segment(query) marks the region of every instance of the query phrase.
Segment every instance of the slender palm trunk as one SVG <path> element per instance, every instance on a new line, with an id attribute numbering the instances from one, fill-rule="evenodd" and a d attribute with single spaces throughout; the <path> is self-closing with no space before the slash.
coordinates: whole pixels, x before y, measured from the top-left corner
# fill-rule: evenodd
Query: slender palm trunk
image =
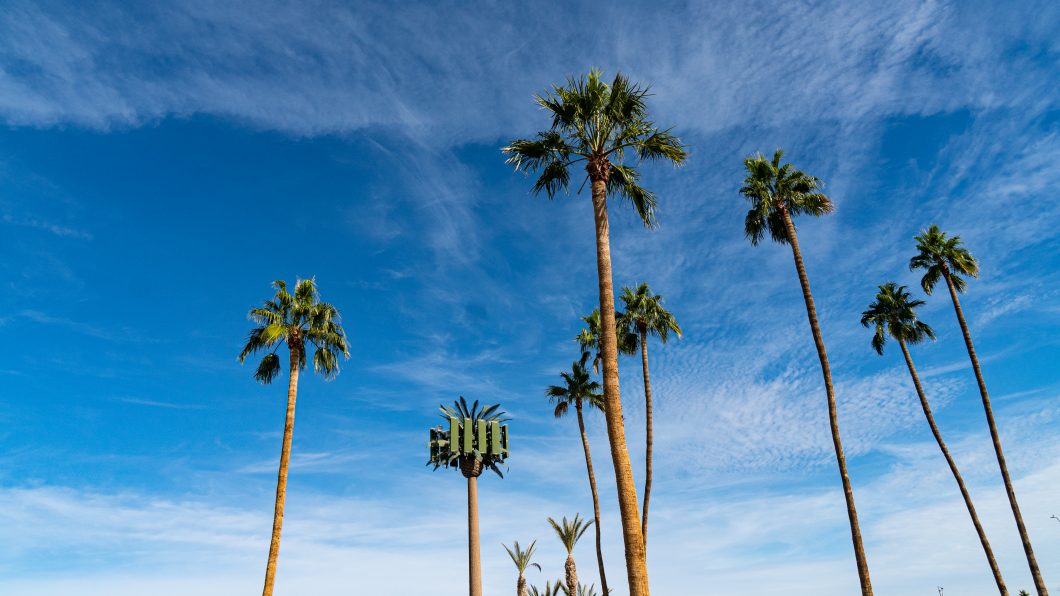
<path id="1" fill-rule="evenodd" d="M 299 354 L 297 345 L 290 347 L 290 369 L 287 406 L 276 492 L 273 526 L 263 591 L 263 596 L 271 596 L 273 593 L 283 520 L 288 470 L 292 441 L 299 369 Z"/>
<path id="2" fill-rule="evenodd" d="M 469 548 L 469 596 L 482 596 L 482 587 L 479 530 L 477 484 L 477 476 L 472 475 L 467 477 L 468 489 L 468 526 Z"/>
<path id="3" fill-rule="evenodd" d="M 647 335 L 645 329 L 640 329 L 640 336 L 642 363 L 642 368 L 646 405 L 646 456 L 645 469 L 646 473 L 642 512 L 642 533 L 644 545 L 646 550 L 648 527 L 648 513 L 652 481 L 653 428 L 652 397 L 648 362 Z"/>
<path id="4" fill-rule="evenodd" d="M 948 449 L 937 426 L 914 365 L 912 358 L 904 341 L 898 340 L 928 423 L 937 443 L 945 458 L 957 483 L 976 531 L 978 535 L 1001 596 L 1008 596 L 1008 591 L 1000 572 L 999 567 L 987 537 L 978 517 L 969 493 L 957 466 Z"/>
<path id="5" fill-rule="evenodd" d="M 1048 591 L 1037 562 L 1018 504 L 1001 445 L 999 434 L 993 414 L 990 400 L 978 359 L 976 355 L 970 333 L 959 300 L 958 295 L 949 271 L 943 264 L 942 271 L 945 278 L 967 349 L 981 396 L 984 409 L 996 456 L 1012 512 L 1015 520 L 1038 596 L 1048 596 Z"/>
<path id="6" fill-rule="evenodd" d="M 863 596 L 872 596 L 872 590 L 867 559 L 864 549 L 854 499 L 839 431 L 836 402 L 827 354 L 818 322 L 815 306 L 793 223 L 786 208 L 780 204 L 779 209 L 783 218 L 802 290 L 812 334 L 819 358 L 826 390 L 830 428 L 843 487 L 852 539 L 860 583 Z"/>
<path id="7" fill-rule="evenodd" d="M 565 564 L 565 579 L 568 591 L 571 596 L 577 596 L 577 592 L 578 582 L 575 561 L 572 554 L 568 554 Z"/>
<path id="8" fill-rule="evenodd" d="M 603 164 L 594 164 L 589 167 L 592 180 L 592 198 L 595 224 L 601 321 L 601 349 L 603 357 L 604 407 L 606 424 L 616 481 L 616 489 L 621 519 L 630 596 L 649 596 L 648 574 L 636 492 L 625 436 L 619 385 L 613 285 L 609 243 L 609 227 L 606 202 L 607 162 Z"/>
<path id="9" fill-rule="evenodd" d="M 592 462 L 589 445 L 584 425 L 582 403 L 580 399 L 576 401 L 576 410 L 580 433 L 582 440 L 593 503 L 595 538 L 595 542 L 601 586 L 604 596 L 609 594 L 602 554 L 601 537 L 601 519 L 598 492 Z"/>

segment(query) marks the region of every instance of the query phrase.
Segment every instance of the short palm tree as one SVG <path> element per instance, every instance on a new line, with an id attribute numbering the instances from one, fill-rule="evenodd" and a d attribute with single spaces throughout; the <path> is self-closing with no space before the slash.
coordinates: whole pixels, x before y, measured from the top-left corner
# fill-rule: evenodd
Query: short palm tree
<path id="1" fill-rule="evenodd" d="M 568 552 L 565 564 L 565 573 L 566 589 L 568 593 L 576 593 L 578 586 L 577 574 L 573 551 L 576 544 L 593 523 L 581 519 L 579 515 L 575 515 L 573 519 L 568 521 L 566 517 L 562 518 L 561 522 L 557 522 L 549 516 L 548 521 Z"/>
<path id="2" fill-rule="evenodd" d="M 871 344 L 877 353 L 882 354 L 888 336 L 897 341 L 905 360 L 924 413 L 932 433 L 957 483 L 983 548 L 1000 594 L 1006 596 L 1008 592 L 992 549 L 977 514 L 970 495 L 957 466 L 946 445 L 936 424 L 908 348 L 908 344 L 916 344 L 935 337 L 932 328 L 917 318 L 916 310 L 925 303 L 911 298 L 905 287 L 889 282 L 880 286 L 875 300 L 862 315 L 861 324 L 875 329 Z"/>
<path id="3" fill-rule="evenodd" d="M 646 548 L 649 504 L 652 485 L 652 459 L 653 440 L 652 393 L 649 373 L 647 339 L 649 335 L 657 337 L 663 343 L 667 343 L 671 331 L 680 337 L 681 330 L 674 316 L 662 306 L 662 296 L 652 292 L 647 283 L 642 283 L 634 290 L 628 287 L 623 288 L 621 298 L 625 304 L 625 313 L 621 319 L 622 325 L 633 331 L 640 347 L 642 364 L 642 376 L 644 384 L 646 412 L 646 438 L 645 485 L 642 510 L 642 532 Z"/>
<path id="4" fill-rule="evenodd" d="M 531 566 L 535 567 L 541 572 L 541 565 L 532 562 L 532 558 L 535 550 L 536 541 L 531 542 L 529 546 L 524 550 L 521 549 L 517 540 L 512 548 L 502 544 L 518 570 L 517 589 L 517 596 L 527 596 L 527 583 L 524 575 L 527 568 Z"/>
<path id="5" fill-rule="evenodd" d="M 289 359 L 289 379 L 286 414 L 282 443 L 275 501 L 273 527 L 262 596 L 269 596 L 273 593 L 283 519 L 299 374 L 307 362 L 306 345 L 315 348 L 312 359 L 314 371 L 329 379 L 334 378 L 339 372 L 338 355 L 349 357 L 348 346 L 338 310 L 330 304 L 320 301 L 315 280 L 296 280 L 294 292 L 289 294 L 285 281 L 274 281 L 275 296 L 260 307 L 251 309 L 247 315 L 257 326 L 251 330 L 239 358 L 241 364 L 250 354 L 262 351 L 270 351 L 261 360 L 254 375 L 257 380 L 267 385 L 282 371 L 278 350 L 286 343 Z"/>
<path id="6" fill-rule="evenodd" d="M 759 153 L 744 160 L 747 175 L 739 192 L 752 204 L 745 220 L 745 232 L 752 245 L 756 245 L 763 239 L 767 232 L 774 241 L 791 247 L 813 338 L 819 358 L 826 391 L 831 434 L 842 483 L 857 566 L 863 596 L 871 596 L 872 590 L 869 572 L 839 430 L 834 390 L 830 368 L 805 267 L 792 218 L 801 214 L 820 216 L 832 212 L 834 208 L 830 199 L 820 191 L 821 181 L 797 169 L 791 164 L 780 164 L 784 152 L 778 149 L 770 160 Z"/>
<path id="7" fill-rule="evenodd" d="M 531 586 L 529 592 L 529 596 L 559 596 L 561 592 L 561 588 L 562 584 L 561 580 L 557 580 L 554 584 L 548 581 L 543 589 L 536 586 Z"/>
<path id="8" fill-rule="evenodd" d="M 587 77 L 569 79 L 565 86 L 554 86 L 551 92 L 536 97 L 537 104 L 549 112 L 552 126 L 532 139 L 515 140 L 502 150 L 516 169 L 539 175 L 532 189 L 535 194 L 543 192 L 551 199 L 560 191 L 568 191 L 572 168 L 584 166 L 590 186 L 595 227 L 601 321 L 601 346 L 605 400 L 605 414 L 622 524 L 630 596 L 649 596 L 648 575 L 635 486 L 624 431 L 618 373 L 618 354 L 607 206 L 608 197 L 622 197 L 630 202 L 646 226 L 655 227 L 655 195 L 639 184 L 640 173 L 635 165 L 641 161 L 665 160 L 677 165 L 685 161 L 687 154 L 681 142 L 667 130 L 658 129 L 649 118 L 646 103 L 649 91 L 618 73 L 609 85 L 598 70 L 592 70 Z M 626 155 L 633 155 L 637 161 L 627 164 Z"/>
<path id="9" fill-rule="evenodd" d="M 598 596 L 594 584 L 587 586 L 584 584 L 579 584 L 576 592 L 572 593 L 566 585 L 562 586 L 564 596 Z M 604 594 L 606 596 L 607 592 L 605 590 Z"/>
<path id="10" fill-rule="evenodd" d="M 591 355 L 593 359 L 593 368 L 594 374 L 599 374 L 599 367 L 602 355 L 600 348 L 600 314 L 599 309 L 594 309 L 591 314 L 581 318 L 586 325 L 575 338 L 584 355 Z M 637 345 L 637 336 L 627 325 L 622 324 L 625 314 L 616 312 L 615 316 L 616 324 L 616 333 L 618 352 L 624 355 L 632 355 L 636 353 Z"/>
<path id="11" fill-rule="evenodd" d="M 600 579 L 604 593 L 608 593 L 605 569 L 602 555 L 600 510 L 598 493 L 589 445 L 585 428 L 583 413 L 583 407 L 603 409 L 603 396 L 600 392 L 600 383 L 591 380 L 585 364 L 588 353 L 585 353 L 582 359 L 573 363 L 571 373 L 561 372 L 564 384 L 551 386 L 545 391 L 551 403 L 555 404 L 554 414 L 557 419 L 568 413 L 572 405 L 576 413 L 586 464 L 593 503 L 596 550 Z"/>
<path id="12" fill-rule="evenodd" d="M 949 236 L 933 224 L 928 230 L 915 237 L 918 253 L 909 261 L 910 270 L 925 270 L 920 285 L 929 296 L 940 279 L 945 280 L 970 359 L 981 397 L 996 456 L 1010 505 L 1019 533 L 1034 583 L 1039 596 L 1047 596 L 1048 592 L 1037 562 L 1030 539 L 1020 511 L 1005 459 L 989 396 L 967 323 L 957 294 L 966 291 L 967 284 L 963 276 L 978 277 L 979 267 L 975 258 L 963 245 L 959 236 Z"/>
<path id="13" fill-rule="evenodd" d="M 469 596 L 482 596 L 481 554 L 478 509 L 477 479 L 486 468 L 503 478 L 499 466 L 508 457 L 507 427 L 500 424 L 506 420 L 499 404 L 480 407 L 477 399 L 471 406 L 462 396 L 451 406 L 440 406 L 441 416 L 449 425 L 448 431 L 444 425 L 431 429 L 430 451 L 431 455 L 428 465 L 433 465 L 435 470 L 441 467 L 459 470 L 467 480 L 468 500 Z"/>

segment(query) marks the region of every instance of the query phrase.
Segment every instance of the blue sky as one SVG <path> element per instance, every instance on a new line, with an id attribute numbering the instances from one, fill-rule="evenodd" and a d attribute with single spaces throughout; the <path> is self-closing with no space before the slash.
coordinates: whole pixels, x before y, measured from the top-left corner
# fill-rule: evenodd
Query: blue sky
<path id="1" fill-rule="evenodd" d="M 842 428 L 875 586 L 880 594 L 991 594 L 992 582 L 962 502 L 927 429 L 898 354 L 874 355 L 857 318 L 885 280 L 917 285 L 906 266 L 917 231 L 932 222 L 962 236 L 983 267 L 964 298 L 1024 512 L 1047 582 L 1060 582 L 1059 438 L 1060 170 L 1060 10 L 1055 3 L 895 2 L 886 3 L 699 3 L 516 5 L 503 3 L 301 4 L 185 2 L 162 6 L 5 2 L 0 15 L 0 373 L 0 593 L 22 595 L 251 594 L 258 588 L 266 554 L 284 403 L 283 385 L 260 387 L 235 359 L 247 330 L 246 310 L 270 295 L 270 280 L 315 276 L 325 298 L 342 309 L 353 356 L 335 382 L 306 378 L 301 386 L 277 593 L 461 594 L 465 588 L 463 485 L 458 476 L 426 469 L 425 437 L 438 403 L 463 396 L 502 403 L 512 415 L 513 455 L 507 479 L 486 478 L 480 488 L 486 592 L 503 593 L 515 580 L 500 542 L 540 540 L 541 583 L 562 573 L 563 554 L 544 517 L 592 513 L 575 424 L 553 419 L 542 392 L 577 355 L 572 338 L 596 297 L 591 213 L 585 194 L 549 201 L 528 196 L 529 181 L 505 166 L 498 147 L 547 124 L 530 95 L 594 65 L 653 85 L 652 111 L 691 146 L 688 166 L 647 168 L 644 182 L 660 195 L 660 229 L 647 232 L 622 203 L 611 209 L 615 285 L 649 282 L 680 320 L 686 337 L 652 351 L 657 443 L 649 559 L 653 587 L 659 594 L 851 594 L 857 582 L 827 428 L 823 389 L 788 249 L 749 245 L 741 233 L 745 206 L 738 194 L 742 156 L 783 146 L 794 163 L 825 180 L 838 211 L 798 228 L 836 377 Z M 951 306 L 939 294 L 921 312 L 940 339 L 913 351 L 941 426 L 965 474 L 1011 589 L 1031 588 Z M 621 584 L 621 544 L 602 419 L 588 420 L 603 492 L 605 552 L 612 584 Z M 636 360 L 623 360 L 621 381 L 635 471 L 642 469 L 642 393 Z M 576 552 L 584 579 L 596 581 L 589 539 Z"/>

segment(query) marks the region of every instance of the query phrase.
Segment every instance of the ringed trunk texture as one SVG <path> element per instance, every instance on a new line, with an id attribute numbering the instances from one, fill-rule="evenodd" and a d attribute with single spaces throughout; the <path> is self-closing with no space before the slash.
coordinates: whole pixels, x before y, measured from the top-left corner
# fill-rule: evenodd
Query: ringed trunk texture
<path id="1" fill-rule="evenodd" d="M 572 554 L 569 554 L 565 563 L 565 577 L 568 593 L 572 596 L 577 596 L 577 592 L 578 582 L 575 561 Z"/>
<path id="2" fill-rule="evenodd" d="M 593 502 L 595 541 L 601 587 L 604 596 L 609 594 L 606 577 L 605 568 L 602 555 L 601 536 L 601 519 L 598 493 L 587 436 L 584 423 L 582 403 L 580 399 L 576 401 L 576 411 L 585 457 L 587 470 Z"/>
<path id="3" fill-rule="evenodd" d="M 517 581 L 517 596 L 527 596 L 528 592 L 526 578 L 521 574 L 520 574 Z"/>
<path id="4" fill-rule="evenodd" d="M 950 272 L 944 263 L 942 269 L 964 339 L 981 396 L 984 409 L 996 456 L 1005 487 L 1006 492 L 1022 543 L 1038 596 L 1048 596 L 1048 591 L 1037 562 L 1027 530 L 1022 517 L 1002 449 L 999 434 L 993 414 L 990 400 L 979 362 L 976 355 L 971 337 Z"/>
<path id="5" fill-rule="evenodd" d="M 469 548 L 469 596 L 482 596 L 482 586 L 479 529 L 477 488 L 477 475 L 467 475 L 468 493 L 468 526 Z"/>
<path id="6" fill-rule="evenodd" d="M 276 492 L 273 526 L 263 591 L 263 596 L 272 596 L 274 588 L 276 570 L 281 537 L 289 462 L 292 442 L 299 369 L 299 354 L 296 346 L 290 348 L 290 369 L 287 406 Z M 298 338 L 293 338 L 296 343 Z"/>
<path id="7" fill-rule="evenodd" d="M 900 345 L 926 418 L 933 434 L 946 460 L 957 483 L 976 531 L 978 535 L 999 592 L 1003 596 L 1008 596 L 1008 591 L 1003 579 L 997 562 L 984 530 L 981 524 L 969 493 L 957 466 L 948 449 L 937 426 L 914 365 L 912 358 L 904 341 L 898 340 Z"/>
<path id="8" fill-rule="evenodd" d="M 812 334 L 819 358 L 826 391 L 830 428 L 843 487 L 852 539 L 860 583 L 863 596 L 872 596 L 872 590 L 867 559 L 864 549 L 854 499 L 839 431 L 836 402 L 830 369 L 811 291 L 793 223 L 785 206 L 781 204 L 778 208 L 782 215 L 802 290 Z"/>
<path id="9" fill-rule="evenodd" d="M 652 481 L 653 428 L 652 397 L 648 362 L 647 335 L 645 330 L 641 329 L 640 335 L 642 362 L 642 368 L 646 405 L 646 456 L 645 469 L 646 473 L 642 512 L 642 534 L 645 550 L 647 541 L 648 525 L 648 512 Z"/>
<path id="10" fill-rule="evenodd" d="M 605 163 L 589 165 L 595 226 L 601 319 L 601 350 L 603 358 L 604 408 L 607 431 L 616 479 L 616 489 L 622 526 L 629 591 L 629 596 L 649 596 L 648 574 L 635 485 L 626 442 L 620 397 L 613 286 L 609 242 L 609 227 L 606 200 L 606 185 L 609 165 Z"/>

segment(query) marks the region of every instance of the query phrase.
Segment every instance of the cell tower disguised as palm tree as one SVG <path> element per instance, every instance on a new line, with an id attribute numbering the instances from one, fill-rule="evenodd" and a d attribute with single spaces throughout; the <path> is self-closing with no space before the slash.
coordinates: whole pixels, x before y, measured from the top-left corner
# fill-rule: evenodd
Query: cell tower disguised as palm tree
<path id="1" fill-rule="evenodd" d="M 442 417 L 447 423 L 430 429 L 429 438 L 430 459 L 427 465 L 433 465 L 435 470 L 441 467 L 459 470 L 467 480 L 468 495 L 469 575 L 469 596 L 482 596 L 481 564 L 478 511 L 477 479 L 486 468 L 503 478 L 503 474 L 498 466 L 508 458 L 508 429 L 499 404 L 479 408 L 479 402 L 475 401 L 469 408 L 465 398 L 461 397 L 451 406 L 441 406 Z"/>

